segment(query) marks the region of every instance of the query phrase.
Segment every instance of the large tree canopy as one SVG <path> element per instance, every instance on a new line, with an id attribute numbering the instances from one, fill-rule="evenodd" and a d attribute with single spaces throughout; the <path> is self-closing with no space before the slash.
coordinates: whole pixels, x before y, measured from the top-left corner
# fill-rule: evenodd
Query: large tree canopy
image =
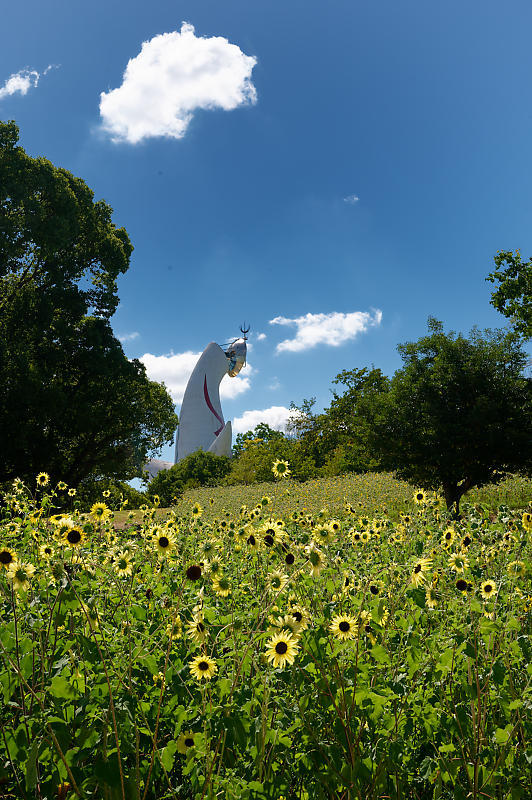
<path id="1" fill-rule="evenodd" d="M 18 130 L 14 123 L 0 124 L 0 482 L 18 476 L 30 479 L 41 469 L 74 485 L 92 473 L 126 479 L 141 474 L 142 463 L 172 437 L 177 422 L 171 399 L 163 386 L 148 380 L 143 366 L 138 360 L 128 361 L 108 322 L 118 302 L 116 280 L 128 267 L 132 247 L 125 229 L 117 229 L 111 221 L 112 209 L 102 201 L 94 202 L 92 192 L 82 180 L 42 159 L 31 158 L 17 144 Z"/>
<path id="2" fill-rule="evenodd" d="M 388 392 L 376 394 L 371 412 L 371 440 L 381 456 L 385 467 L 396 470 L 400 476 L 429 488 L 442 488 L 448 505 L 458 507 L 461 496 L 470 488 L 497 481 L 506 472 L 528 471 L 532 466 L 532 381 L 523 374 L 528 357 L 515 335 L 500 331 L 472 332 L 469 338 L 451 333 L 445 334 L 441 322 L 429 318 L 429 334 L 416 341 L 398 346 L 405 366 L 394 374 Z"/>

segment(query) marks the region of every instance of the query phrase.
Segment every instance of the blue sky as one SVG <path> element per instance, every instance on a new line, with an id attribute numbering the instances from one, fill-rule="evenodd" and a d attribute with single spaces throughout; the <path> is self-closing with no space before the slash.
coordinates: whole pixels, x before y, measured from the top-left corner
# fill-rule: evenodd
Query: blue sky
<path id="1" fill-rule="evenodd" d="M 424 335 L 428 314 L 443 320 L 447 329 L 500 326 L 505 322 L 489 304 L 491 285 L 484 282 L 498 249 L 532 250 L 532 53 L 529 45 L 532 11 L 530 2 L 456 2 L 335 0 L 326 4 L 312 0 L 195 0 L 190 2 L 93 0 L 90 4 L 60 0 L 27 0 L 4 7 L 0 32 L 0 119 L 16 119 L 24 148 L 74 172 L 114 208 L 114 222 L 127 228 L 135 248 L 129 271 L 119 282 L 120 306 L 112 322 L 128 356 L 143 358 L 153 378 L 164 378 L 178 401 L 195 357 L 209 341 L 227 342 L 244 320 L 251 322 L 250 370 L 237 379 L 224 378 L 223 413 L 240 428 L 261 418 L 280 425 L 290 401 L 316 396 L 318 409 L 329 403 L 331 381 L 341 369 L 376 365 L 390 375 L 401 364 L 395 345 Z"/>

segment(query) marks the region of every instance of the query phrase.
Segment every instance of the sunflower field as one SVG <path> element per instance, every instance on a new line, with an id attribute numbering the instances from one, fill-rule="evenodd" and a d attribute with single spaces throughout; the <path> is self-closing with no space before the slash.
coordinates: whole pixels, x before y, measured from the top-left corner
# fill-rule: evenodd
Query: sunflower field
<path id="1" fill-rule="evenodd" d="M 332 800 L 526 799 L 532 797 L 532 606 L 531 557 L 532 504 L 513 511 L 507 505 L 463 504 L 461 518 L 451 520 L 437 494 L 402 488 L 397 503 L 345 496 L 329 510 L 293 503 L 285 476 L 260 499 L 241 486 L 239 509 L 202 508 L 202 495 L 165 512 L 146 506 L 136 515 L 108 507 L 105 496 L 87 512 L 58 513 L 67 485 L 52 486 L 43 472 L 31 488 L 16 480 L 0 503 L 0 798 L 126 800 L 211 799 Z"/>

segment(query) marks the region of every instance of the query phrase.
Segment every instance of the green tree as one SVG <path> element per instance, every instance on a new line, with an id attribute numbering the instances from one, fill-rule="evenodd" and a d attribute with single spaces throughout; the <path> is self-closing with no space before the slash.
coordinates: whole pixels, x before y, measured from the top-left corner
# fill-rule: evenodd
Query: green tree
<path id="1" fill-rule="evenodd" d="M 167 507 L 174 504 L 186 488 L 193 488 L 206 485 L 213 486 L 219 485 L 231 470 L 231 459 L 226 456 L 219 456 L 209 452 L 199 450 L 190 454 L 169 469 L 160 471 L 150 482 L 146 494 L 151 498 L 158 496 L 162 506 Z"/>
<path id="2" fill-rule="evenodd" d="M 519 250 L 514 251 L 499 251 L 494 258 L 496 269 L 488 275 L 487 280 L 493 283 L 498 283 L 498 288 L 491 294 L 491 302 L 494 307 L 511 321 L 516 332 L 526 338 L 532 337 L 532 258 L 524 262 Z"/>
<path id="3" fill-rule="evenodd" d="M 273 429 L 266 423 L 259 423 L 254 429 L 246 432 L 237 434 L 232 450 L 234 458 L 238 458 L 251 444 L 261 444 L 267 442 L 282 440 L 284 437 L 282 432 Z"/>
<path id="4" fill-rule="evenodd" d="M 313 414 L 314 398 L 305 401 L 298 407 L 292 404 L 294 412 L 289 430 L 298 440 L 303 451 L 311 458 L 323 474 L 337 474 L 347 472 L 374 471 L 380 469 L 380 460 L 369 444 L 368 416 L 365 412 L 366 407 L 371 405 L 374 395 L 388 390 L 389 380 L 379 369 L 356 368 L 340 372 L 333 381 L 333 385 L 345 387 L 343 392 L 333 391 L 333 399 L 329 407 L 319 414 Z"/>
<path id="5" fill-rule="evenodd" d="M 127 270 L 132 247 L 125 229 L 115 227 L 111 220 L 112 209 L 102 201 L 94 202 L 92 192 L 82 180 L 40 158 L 31 158 L 17 145 L 18 129 L 14 123 L 0 123 L 0 364 L 2 379 L 0 386 L 0 482 L 19 476 L 31 481 L 41 469 L 75 486 L 90 475 L 104 475 L 122 480 L 141 474 L 142 463 L 172 439 L 177 421 L 170 396 L 162 385 L 149 381 L 141 361 L 127 359 L 108 322 L 117 305 L 116 279 Z"/>
<path id="6" fill-rule="evenodd" d="M 385 467 L 396 471 L 399 476 L 428 488 L 442 488 L 449 509 L 454 506 L 457 514 L 462 495 L 470 488 L 498 481 L 508 472 L 528 472 L 532 465 L 531 429 L 532 409 L 532 381 L 523 372 L 528 359 L 517 337 L 504 331 L 472 331 L 469 338 L 444 331 L 442 323 L 429 317 L 429 334 L 416 342 L 402 344 L 398 348 L 405 366 L 394 374 L 388 391 L 374 396 L 372 404 L 366 409 L 372 444 L 380 454 Z"/>

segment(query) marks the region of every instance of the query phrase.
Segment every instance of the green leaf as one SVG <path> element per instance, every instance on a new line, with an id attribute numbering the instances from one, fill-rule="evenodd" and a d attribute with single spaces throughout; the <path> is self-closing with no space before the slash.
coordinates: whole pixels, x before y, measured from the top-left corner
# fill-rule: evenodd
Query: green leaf
<path id="1" fill-rule="evenodd" d="M 174 764 L 175 754 L 177 750 L 177 743 L 174 739 L 168 742 L 161 752 L 161 761 L 168 773 L 172 770 Z"/>
<path id="2" fill-rule="evenodd" d="M 26 789 L 30 790 L 34 789 L 37 783 L 37 760 L 40 743 L 38 739 L 34 739 L 29 752 L 25 767 L 25 771 Z"/>
<path id="3" fill-rule="evenodd" d="M 71 679 L 59 675 L 52 678 L 50 689 L 51 694 L 56 698 L 71 699 L 75 696 L 76 692 Z"/>
<path id="4" fill-rule="evenodd" d="M 378 644 L 371 648 L 370 652 L 373 657 L 378 663 L 385 664 L 389 664 L 390 660 L 389 656 L 387 652 L 382 645 Z"/>

